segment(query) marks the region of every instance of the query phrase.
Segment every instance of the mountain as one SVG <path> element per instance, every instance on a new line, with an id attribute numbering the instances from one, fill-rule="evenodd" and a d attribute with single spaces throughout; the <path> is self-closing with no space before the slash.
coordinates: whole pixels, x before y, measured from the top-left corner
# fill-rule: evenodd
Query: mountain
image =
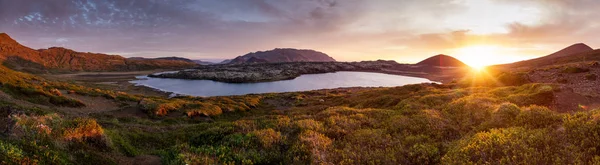
<path id="1" fill-rule="evenodd" d="M 233 60 L 231 59 L 228 59 L 224 60 L 217 64 L 227 64 L 231 62 Z"/>
<path id="2" fill-rule="evenodd" d="M 17 70 L 22 70 L 30 72 L 46 72 L 47 70 L 55 72 L 91 71 L 132 71 L 158 69 L 168 69 L 187 68 L 197 66 L 194 62 L 169 59 L 150 59 L 132 58 L 128 59 L 118 55 L 110 55 L 97 53 L 83 52 L 78 52 L 70 49 L 59 47 L 53 47 L 46 49 L 35 50 L 20 44 L 5 33 L 0 33 L 0 62 L 4 65 Z"/>
<path id="3" fill-rule="evenodd" d="M 255 57 L 251 57 L 244 62 L 245 63 L 268 63 L 271 62 L 265 59 Z"/>
<path id="4" fill-rule="evenodd" d="M 420 66 L 424 66 L 443 67 L 463 67 L 468 66 L 456 58 L 446 55 L 441 54 L 439 55 L 433 56 L 422 61 L 421 61 L 415 65 Z"/>
<path id="5" fill-rule="evenodd" d="M 207 61 L 197 60 L 191 60 L 194 62 L 201 65 L 211 65 L 215 64 L 215 63 Z"/>
<path id="6" fill-rule="evenodd" d="M 575 54 L 577 54 L 587 52 L 595 50 L 593 49 L 587 45 L 582 43 L 578 43 L 570 46 L 552 54 L 537 59 L 546 58 L 544 59 L 552 58 L 556 58 L 563 57 Z"/>
<path id="7" fill-rule="evenodd" d="M 312 50 L 304 50 L 285 48 L 287 49 L 277 48 L 277 49 L 266 51 L 262 51 L 250 53 L 246 54 L 247 55 L 240 56 L 230 61 L 229 64 L 255 63 L 270 63 L 293 62 L 333 62 L 336 60 L 324 53 Z"/>
<path id="8" fill-rule="evenodd" d="M 512 68 L 525 67 L 539 67 L 549 65 L 563 64 L 573 62 L 582 62 L 588 60 L 600 60 L 600 50 L 595 50 L 585 44 L 581 43 L 577 43 L 549 55 L 537 58 L 508 64 L 496 65 L 496 67 L 508 67 Z"/>
<path id="9" fill-rule="evenodd" d="M 196 62 L 200 60 L 193 60 L 186 58 L 181 57 L 177 57 L 173 56 L 174 57 L 163 57 L 153 58 L 137 57 L 131 57 L 127 59 L 147 60 L 161 60 L 178 61 L 182 61 L 192 63 L 198 63 Z"/>
<path id="10" fill-rule="evenodd" d="M 174 57 L 162 57 L 156 58 L 154 59 L 165 60 L 180 61 L 188 62 L 193 63 L 194 63 L 194 61 L 190 59 L 180 57 L 176 57 L 172 56 Z"/>

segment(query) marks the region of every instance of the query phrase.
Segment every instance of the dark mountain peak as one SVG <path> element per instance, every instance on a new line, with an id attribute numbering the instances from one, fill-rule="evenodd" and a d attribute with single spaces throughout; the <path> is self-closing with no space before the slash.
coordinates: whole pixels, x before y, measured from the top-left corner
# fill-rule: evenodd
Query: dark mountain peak
<path id="1" fill-rule="evenodd" d="M 162 57 L 156 58 L 154 59 L 166 60 L 181 61 L 194 63 L 194 61 L 190 59 L 181 57 L 172 56 L 170 57 Z"/>
<path id="2" fill-rule="evenodd" d="M 598 55 L 597 51 L 587 45 L 583 43 L 577 43 L 572 45 L 558 51 L 552 54 L 533 59 L 526 60 L 508 64 L 498 65 L 496 66 L 503 67 L 510 67 L 514 68 L 519 67 L 540 67 L 550 65 L 554 65 L 567 63 L 572 62 L 578 62 L 582 59 L 590 59 L 597 58 L 594 56 Z"/>
<path id="3" fill-rule="evenodd" d="M 17 43 L 16 40 L 12 39 L 8 34 L 4 33 L 0 33 L 0 43 Z"/>
<path id="4" fill-rule="evenodd" d="M 246 63 L 267 62 L 277 63 L 286 62 L 332 62 L 336 60 L 326 54 L 318 51 L 307 49 L 280 48 L 275 49 L 266 51 L 259 51 L 246 54 L 242 56 L 238 56 L 229 63 L 234 64 Z"/>
<path id="5" fill-rule="evenodd" d="M 576 43 L 570 46 L 568 47 L 580 47 L 592 49 L 592 48 L 584 43 Z"/>
<path id="6" fill-rule="evenodd" d="M 10 38 L 10 36 L 8 34 L 4 33 L 0 33 L 0 38 L 2 39 L 6 38 Z"/>
<path id="7" fill-rule="evenodd" d="M 575 54 L 591 51 L 595 50 L 594 49 L 583 43 L 576 43 L 559 51 L 544 57 L 541 58 L 550 57 L 562 57 Z"/>
<path id="8" fill-rule="evenodd" d="M 461 67 L 468 66 L 465 64 L 461 61 L 451 56 L 446 55 L 442 54 L 439 54 L 426 59 L 418 63 L 417 64 L 417 65 L 426 66 L 448 67 Z"/>
<path id="9" fill-rule="evenodd" d="M 75 52 L 75 50 L 70 49 L 62 47 L 49 47 L 51 48 L 44 49 L 40 49 L 41 51 L 48 50 L 55 50 L 64 51 Z"/>
<path id="10" fill-rule="evenodd" d="M 252 58 L 247 59 L 245 63 L 268 63 L 269 61 L 267 60 L 255 57 L 250 57 Z"/>

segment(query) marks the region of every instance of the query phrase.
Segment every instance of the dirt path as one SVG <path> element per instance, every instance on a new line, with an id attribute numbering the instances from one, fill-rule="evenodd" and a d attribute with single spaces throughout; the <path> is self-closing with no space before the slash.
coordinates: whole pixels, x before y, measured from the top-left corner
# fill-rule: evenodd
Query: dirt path
<path id="1" fill-rule="evenodd" d="M 67 113 L 75 115 L 87 115 L 91 113 L 95 113 L 113 111 L 118 110 L 121 108 L 120 107 L 114 100 L 110 100 L 103 97 L 98 97 L 86 96 L 75 94 L 67 94 L 67 91 L 62 90 L 61 92 L 65 97 L 78 100 L 83 102 L 86 106 L 81 108 L 77 108 L 61 107 L 59 109 Z"/>
<path id="2" fill-rule="evenodd" d="M 534 70 L 528 74 L 530 80 L 539 83 L 551 83 L 560 85 L 560 90 L 555 93 L 555 102 L 553 108 L 560 112 L 571 112 L 580 109 L 586 109 L 586 110 L 598 108 L 600 107 L 600 77 L 593 78 L 589 78 L 590 75 L 600 76 L 600 67 L 596 66 L 591 66 L 587 63 L 572 63 L 574 64 L 561 65 L 556 67 L 552 67 Z M 575 72 L 566 72 L 564 71 L 566 67 L 571 67 L 576 68 L 587 69 L 587 71 Z"/>
<path id="3" fill-rule="evenodd" d="M 77 81 L 94 82 L 110 82 L 127 81 L 135 79 L 135 76 L 153 74 L 151 73 L 162 72 L 166 70 L 151 70 L 149 71 L 145 71 L 123 72 L 84 72 L 68 74 L 54 74 L 40 75 L 45 77 L 52 78 L 65 79 Z"/>

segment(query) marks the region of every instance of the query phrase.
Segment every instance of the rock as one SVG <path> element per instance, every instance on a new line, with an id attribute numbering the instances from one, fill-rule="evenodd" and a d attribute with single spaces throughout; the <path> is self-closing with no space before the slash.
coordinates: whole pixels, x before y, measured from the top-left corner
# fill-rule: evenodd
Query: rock
<path id="1" fill-rule="evenodd" d="M 319 102 L 325 102 L 325 100 L 324 99 L 320 99 Z"/>
<path id="2" fill-rule="evenodd" d="M 173 73 L 166 73 L 155 75 L 149 75 L 149 77 L 168 78 L 191 79 L 210 80 L 231 83 L 242 83 L 265 82 L 294 79 L 304 74 L 311 74 L 328 73 L 340 71 L 381 71 L 385 68 L 389 68 L 393 67 L 400 68 L 404 67 L 404 65 L 388 61 L 368 61 L 364 62 L 305 62 L 283 63 L 239 64 L 241 65 L 222 65 L 206 66 L 200 67 L 194 70 L 181 71 Z"/>
<path id="3" fill-rule="evenodd" d="M 74 94 L 77 93 L 73 90 L 70 90 L 66 93 L 70 94 Z"/>
<path id="4" fill-rule="evenodd" d="M 62 93 L 57 89 L 51 89 L 49 92 L 57 96 L 62 96 Z"/>

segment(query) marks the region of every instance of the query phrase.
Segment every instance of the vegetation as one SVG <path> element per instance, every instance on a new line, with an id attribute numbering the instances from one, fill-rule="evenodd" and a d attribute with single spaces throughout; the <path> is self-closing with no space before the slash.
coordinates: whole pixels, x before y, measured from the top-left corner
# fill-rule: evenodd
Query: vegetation
<path id="1" fill-rule="evenodd" d="M 0 68 L 4 76 L 0 79 L 2 91 L 15 98 L 46 106 L 49 108 L 16 104 L 0 100 L 1 111 L 0 124 L 10 126 L 0 134 L 0 164 L 118 164 L 137 157 L 152 155 L 159 157 L 163 164 L 596 164 L 600 163 L 600 110 L 589 110 L 570 114 L 557 112 L 549 107 L 555 102 L 555 94 L 561 90 L 557 84 L 530 83 L 522 73 L 500 73 L 500 82 L 485 83 L 486 79 L 449 84 L 420 84 L 389 88 L 357 88 L 225 97 L 180 97 L 170 98 L 148 97 L 75 85 L 70 83 L 48 81 L 35 76 Z M 94 113 L 87 115 L 76 116 L 63 113 L 57 107 L 78 107 L 77 101 L 68 95 L 80 95 L 101 98 L 125 104 L 119 112 Z M 142 114 L 119 115 L 132 108 Z"/>
<path id="2" fill-rule="evenodd" d="M 562 69 L 562 73 L 580 73 L 589 72 L 589 69 L 585 68 L 584 68 L 569 66 L 570 67 L 565 67 L 563 71 Z"/>

